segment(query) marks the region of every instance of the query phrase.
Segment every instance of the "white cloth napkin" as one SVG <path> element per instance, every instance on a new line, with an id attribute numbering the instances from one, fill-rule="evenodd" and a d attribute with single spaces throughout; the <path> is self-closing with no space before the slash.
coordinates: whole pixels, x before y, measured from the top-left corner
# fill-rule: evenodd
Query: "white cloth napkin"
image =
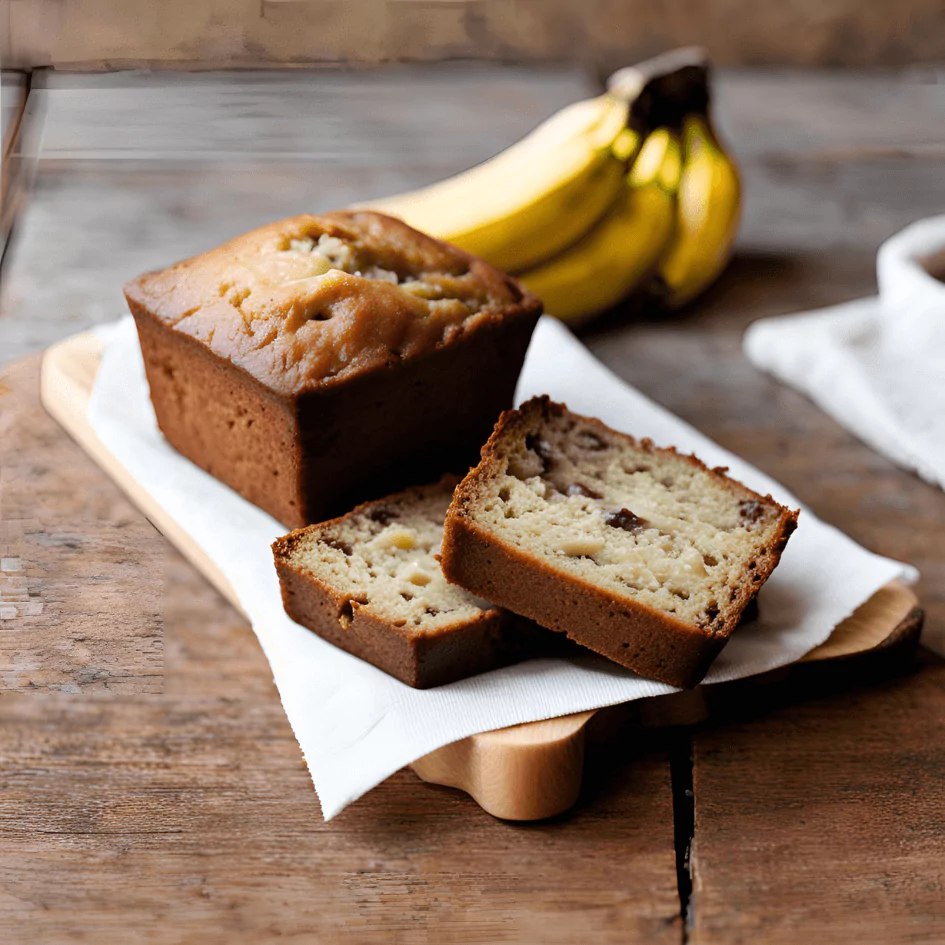
<path id="1" fill-rule="evenodd" d="M 100 331 L 107 344 L 89 409 L 89 418 L 97 434 L 126 468 L 204 549 L 237 590 L 271 666 L 287 715 L 305 756 L 326 820 L 407 763 L 441 746 L 474 733 L 665 693 L 670 686 L 643 679 L 593 654 L 574 660 L 534 660 L 431 690 L 414 690 L 293 623 L 284 613 L 269 545 L 285 528 L 173 451 L 159 435 L 149 400 L 134 326 L 129 317 Z M 738 631 L 711 669 L 706 682 L 714 683 L 754 674 L 794 661 L 824 640 L 836 624 L 887 582 L 896 578 L 915 580 L 914 569 L 870 553 L 805 510 L 779 567 L 762 592 L 762 621 Z M 799 504 L 784 488 L 633 390 L 602 366 L 561 324 L 545 316 L 537 327 L 517 393 L 519 400 L 544 392 L 621 430 L 696 453 L 711 466 L 728 465 L 733 475 L 761 493 L 771 493 L 784 504 Z"/>
<path id="2" fill-rule="evenodd" d="M 925 268 L 937 256 L 937 271 L 945 277 L 945 215 L 917 222 L 887 241 L 877 253 L 878 296 L 806 313 L 761 320 L 750 327 L 744 339 L 744 352 L 753 363 L 803 392 L 836 420 L 882 454 L 931 483 L 945 488 L 945 284 Z"/>

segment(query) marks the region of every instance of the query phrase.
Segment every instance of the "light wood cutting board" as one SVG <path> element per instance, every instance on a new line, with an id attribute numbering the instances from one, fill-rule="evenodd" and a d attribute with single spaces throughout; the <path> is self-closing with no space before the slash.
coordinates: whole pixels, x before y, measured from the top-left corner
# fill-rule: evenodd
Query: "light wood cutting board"
<path id="1" fill-rule="evenodd" d="M 455 787 L 467 792 L 483 809 L 497 817 L 513 820 L 541 819 L 562 812 L 576 801 L 581 787 L 586 729 L 591 719 L 609 710 L 595 710 L 474 735 L 432 752 L 410 765 L 422 780 Z M 234 590 L 221 571 L 101 443 L 87 420 L 88 405 L 101 357 L 102 345 L 92 333 L 81 333 L 49 348 L 43 356 L 40 397 L 45 408 L 104 470 L 154 524 L 237 610 L 241 609 Z M 804 657 L 804 661 L 824 661 L 866 652 L 887 644 L 919 620 L 916 597 L 906 585 L 895 582 L 883 588 L 839 625 L 826 642 Z M 702 688 L 644 701 L 639 705 L 638 722 L 650 726 L 695 723 L 707 714 Z"/>

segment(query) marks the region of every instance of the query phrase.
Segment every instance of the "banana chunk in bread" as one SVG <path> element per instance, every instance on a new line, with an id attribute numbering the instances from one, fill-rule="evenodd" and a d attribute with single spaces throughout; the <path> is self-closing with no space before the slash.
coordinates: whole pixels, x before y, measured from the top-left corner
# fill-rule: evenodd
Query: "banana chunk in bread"
<path id="1" fill-rule="evenodd" d="M 359 507 L 340 518 L 292 532 L 272 544 L 286 611 L 291 618 L 339 647 L 371 663 L 417 689 L 436 686 L 504 665 L 531 654 L 545 632 L 446 581 L 436 559 L 442 538 L 444 519 L 457 479 L 446 478 L 436 485 L 415 488 Z"/>
<path id="2" fill-rule="evenodd" d="M 483 452 L 481 462 L 458 487 L 447 516 L 441 565 L 448 580 L 570 638 L 643 675 L 678 686 L 694 686 L 701 678 L 778 562 L 798 515 L 693 458 L 613 431 L 597 420 L 581 417 L 542 396 L 503 414 Z"/>

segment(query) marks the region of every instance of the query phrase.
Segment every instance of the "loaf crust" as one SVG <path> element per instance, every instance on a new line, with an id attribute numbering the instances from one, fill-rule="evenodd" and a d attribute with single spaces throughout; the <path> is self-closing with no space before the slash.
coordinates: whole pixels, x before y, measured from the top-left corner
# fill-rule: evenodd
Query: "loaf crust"
<path id="1" fill-rule="evenodd" d="M 297 546 L 341 533 L 356 520 L 370 515 L 373 509 L 386 509 L 441 488 L 444 483 L 416 489 L 362 505 L 335 520 L 296 530 L 274 541 L 272 549 L 285 609 L 289 617 L 338 647 L 374 665 L 412 687 L 428 689 L 525 659 L 557 652 L 554 636 L 516 615 L 496 607 L 484 608 L 473 616 L 459 617 L 446 625 L 423 633 L 385 618 L 352 601 L 349 592 L 293 560 Z M 450 491 L 456 480 L 449 482 Z"/>
<path id="2" fill-rule="evenodd" d="M 691 456 L 682 456 L 673 449 L 662 450 L 612 430 L 596 419 L 579 417 L 583 426 L 647 452 L 684 461 L 733 492 L 742 501 L 746 496 L 776 511 L 775 537 L 738 589 L 724 622 L 708 629 L 559 569 L 509 542 L 477 520 L 475 510 L 489 477 L 506 464 L 502 449 L 509 439 L 537 426 L 545 417 L 569 414 L 565 407 L 544 397 L 534 399 L 518 410 L 504 411 L 481 455 L 481 461 L 457 487 L 446 519 L 440 566 L 448 580 L 505 608 L 529 618 L 649 678 L 684 688 L 696 686 L 726 643 L 744 611 L 777 564 L 796 523 L 798 513 L 779 506 L 770 496 L 762 497 Z"/>
<path id="3" fill-rule="evenodd" d="M 360 501 L 469 467 L 500 411 L 509 405 L 541 304 L 514 280 L 476 258 L 378 213 L 340 212 L 317 217 L 306 215 L 267 226 L 161 272 L 143 275 L 125 286 L 125 295 L 136 322 L 157 422 L 168 441 L 181 453 L 292 528 L 338 514 Z M 397 283 L 335 269 L 307 278 L 308 256 L 290 247 L 322 235 L 354 247 L 365 262 Z"/>

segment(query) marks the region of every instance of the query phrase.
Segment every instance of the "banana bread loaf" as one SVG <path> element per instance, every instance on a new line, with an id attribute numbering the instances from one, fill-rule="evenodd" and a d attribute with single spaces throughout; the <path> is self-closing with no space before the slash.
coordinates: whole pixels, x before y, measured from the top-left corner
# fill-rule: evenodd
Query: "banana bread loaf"
<path id="1" fill-rule="evenodd" d="M 581 417 L 543 396 L 504 414 L 482 451 L 482 460 L 458 486 L 446 519 L 441 565 L 448 580 L 501 606 L 528 617 L 645 676 L 686 688 L 699 682 L 778 561 L 799 515 L 690 457 L 616 432 L 597 420 Z"/>
<path id="2" fill-rule="evenodd" d="M 509 405 L 541 303 L 515 281 L 483 261 L 414 230 L 398 220 L 372 212 L 336 212 L 317 216 L 305 215 L 269 225 L 163 271 L 144 275 L 125 285 L 125 295 L 136 322 L 157 421 L 168 441 L 188 458 L 291 527 L 318 521 L 398 488 L 469 468 L 501 410 Z"/>
<path id="3" fill-rule="evenodd" d="M 400 494 L 360 506 L 341 518 L 295 531 L 277 540 L 272 547 L 286 611 L 296 621 L 333 643 L 414 687 L 429 688 L 492 669 L 542 651 L 542 640 L 555 636 L 446 582 L 435 558 L 442 538 L 443 522 L 457 479 L 445 479 L 438 484 L 410 489 Z"/>

